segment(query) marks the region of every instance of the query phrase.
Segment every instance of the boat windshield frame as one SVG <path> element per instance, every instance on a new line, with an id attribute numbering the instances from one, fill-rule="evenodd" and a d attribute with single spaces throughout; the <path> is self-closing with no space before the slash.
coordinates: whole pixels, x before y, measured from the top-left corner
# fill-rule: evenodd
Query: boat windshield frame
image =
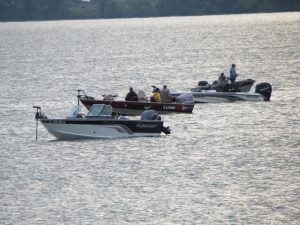
<path id="1" fill-rule="evenodd" d="M 82 106 L 81 105 L 78 105 L 74 106 L 68 114 L 67 118 L 76 118 L 80 113 Z"/>
<path id="2" fill-rule="evenodd" d="M 90 109 L 87 115 L 87 117 L 97 117 L 102 116 L 107 117 L 112 115 L 112 107 L 111 105 L 99 104 L 93 104 Z"/>

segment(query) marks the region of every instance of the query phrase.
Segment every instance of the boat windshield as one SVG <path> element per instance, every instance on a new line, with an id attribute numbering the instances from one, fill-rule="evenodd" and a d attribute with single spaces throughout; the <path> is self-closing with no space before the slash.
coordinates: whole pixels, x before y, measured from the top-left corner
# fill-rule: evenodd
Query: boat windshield
<path id="1" fill-rule="evenodd" d="M 94 104 L 90 109 L 90 110 L 87 115 L 88 117 L 101 116 L 111 116 L 112 112 L 112 106 L 103 104 Z"/>
<path id="2" fill-rule="evenodd" d="M 74 106 L 71 110 L 68 115 L 69 118 L 73 118 L 77 117 L 77 116 L 80 112 L 82 106 Z"/>

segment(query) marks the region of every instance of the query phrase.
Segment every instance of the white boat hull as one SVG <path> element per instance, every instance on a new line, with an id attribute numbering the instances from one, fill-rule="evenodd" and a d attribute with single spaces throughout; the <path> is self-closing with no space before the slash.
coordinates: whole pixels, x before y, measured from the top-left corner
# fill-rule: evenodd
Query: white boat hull
<path id="1" fill-rule="evenodd" d="M 58 139 L 80 139 L 91 138 L 114 138 L 137 137 L 147 137 L 160 136 L 161 133 L 170 134 L 170 130 L 169 127 L 164 127 L 161 118 L 155 110 L 147 110 L 142 113 L 139 120 L 130 120 L 125 117 L 111 117 L 112 110 L 112 106 L 103 104 L 94 104 L 86 116 L 80 113 L 80 106 L 78 105 L 72 109 L 67 118 L 63 119 L 48 119 L 41 111 L 41 107 L 35 106 L 37 110 L 35 118 L 36 120 L 41 122 L 47 130 L 51 134 Z"/>
<path id="2" fill-rule="evenodd" d="M 265 100 L 264 96 L 258 93 L 250 92 L 223 92 L 209 91 L 211 90 L 205 91 L 205 90 L 201 92 L 191 92 L 193 96 L 194 100 L 194 103 L 221 103 L 239 101 L 263 101 Z M 178 96 L 183 93 L 172 93 L 172 95 L 177 96 Z"/>
<path id="3" fill-rule="evenodd" d="M 75 139 L 98 138 L 116 138 L 135 137 L 160 136 L 160 133 L 151 133 L 144 132 L 140 133 L 136 132 L 133 132 L 125 126 L 117 124 L 107 125 L 98 125 L 76 124 L 42 123 L 48 131 L 50 133 L 58 139 Z"/>
<path id="4" fill-rule="evenodd" d="M 193 92 L 194 100 L 195 103 L 221 103 L 225 102 L 244 101 L 264 101 L 264 97 L 261 95 L 257 93 L 249 92 L 245 93 L 241 92 Z"/>

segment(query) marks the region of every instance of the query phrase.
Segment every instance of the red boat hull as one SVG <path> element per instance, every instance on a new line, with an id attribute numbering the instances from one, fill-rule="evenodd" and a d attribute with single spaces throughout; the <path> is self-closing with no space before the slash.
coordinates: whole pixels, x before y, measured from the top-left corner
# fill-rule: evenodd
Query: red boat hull
<path id="1" fill-rule="evenodd" d="M 90 99 L 80 98 L 81 103 L 89 110 L 92 105 L 95 104 L 104 104 L 111 105 L 113 108 L 113 113 L 117 114 L 128 115 L 140 115 L 143 111 L 148 110 L 154 110 L 158 112 L 159 114 L 172 113 L 192 113 L 194 106 L 194 104 L 171 103 L 152 102 L 130 101 L 124 101 L 106 100 L 102 100 Z"/>

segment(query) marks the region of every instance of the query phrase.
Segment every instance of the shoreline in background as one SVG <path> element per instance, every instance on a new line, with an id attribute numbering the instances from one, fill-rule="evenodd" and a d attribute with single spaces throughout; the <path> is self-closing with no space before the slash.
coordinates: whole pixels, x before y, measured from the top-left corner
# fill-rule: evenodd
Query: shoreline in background
<path id="1" fill-rule="evenodd" d="M 89 1 L 77 0 L 61 0 L 57 1 L 49 0 L 30 1 L 16 0 L 0 0 L 0 22 L 14 22 L 37 21 L 75 20 L 94 19 L 113 19 L 136 18 L 176 17 L 187 16 L 227 15 L 232 14 L 272 13 L 296 12 L 300 12 L 300 0 L 249 0 L 245 1 L 233 0 L 208 1 L 204 0 L 191 1 L 179 0 L 143 0 L 142 2 L 137 0 L 126 0 L 122 1 L 116 0 L 93 0 Z"/>
<path id="2" fill-rule="evenodd" d="M 266 14 L 293 13 L 300 13 L 300 11 L 278 11 L 274 12 L 260 12 L 242 13 L 238 13 L 218 14 L 213 14 L 193 15 L 182 15 L 166 16 L 162 16 L 136 17 L 116 18 L 93 18 L 73 19 L 59 19 L 39 20 L 19 20 L 5 21 L 1 21 L 0 19 L 0 24 L 3 23 L 9 23 L 28 22 L 46 22 L 63 21 L 67 21 L 86 20 L 109 20 L 128 19 L 146 19 L 153 18 L 153 19 L 157 18 L 161 18 L 180 17 L 192 17 L 211 16 L 223 16 L 238 15 L 242 15 L 261 14 Z"/>

